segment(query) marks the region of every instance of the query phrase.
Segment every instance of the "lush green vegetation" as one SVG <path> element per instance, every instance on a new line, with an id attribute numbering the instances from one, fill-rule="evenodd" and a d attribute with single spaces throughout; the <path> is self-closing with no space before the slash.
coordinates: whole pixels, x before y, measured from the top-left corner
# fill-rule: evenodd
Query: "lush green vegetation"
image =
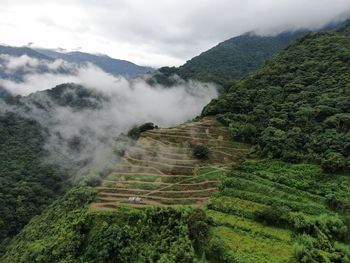
<path id="1" fill-rule="evenodd" d="M 349 37 L 350 33 L 350 19 L 349 19 L 342 24 L 338 26 L 335 30 L 336 32 L 346 35 L 348 35 Z"/>
<path id="2" fill-rule="evenodd" d="M 173 83 L 176 79 L 168 78 L 174 74 L 176 74 L 184 79 L 195 79 L 207 82 L 215 82 L 221 84 L 228 80 L 238 79 L 250 72 L 262 66 L 265 61 L 278 51 L 286 47 L 290 41 L 305 33 L 303 32 L 288 32 L 273 36 L 260 36 L 249 33 L 236 37 L 230 39 L 221 43 L 186 62 L 184 65 L 178 68 L 172 67 L 167 67 L 161 68 L 156 76 L 157 82 L 169 85 Z"/>
<path id="3" fill-rule="evenodd" d="M 154 123 L 149 122 L 147 123 L 145 123 L 137 127 L 134 127 L 128 131 L 127 136 L 131 138 L 132 139 L 136 140 L 140 137 L 141 133 L 150 130 L 152 130 L 158 127 L 153 124 Z"/>
<path id="4" fill-rule="evenodd" d="M 42 128 L 38 123 L 32 120 L 21 117 L 14 113 L 5 113 L 0 115 L 0 252 L 2 253 L 5 246 L 11 238 L 19 232 L 29 221 L 33 216 L 38 214 L 59 195 L 63 193 L 67 183 L 63 182 L 63 175 L 59 173 L 57 169 L 51 165 L 43 163 L 42 159 L 44 154 L 43 150 L 44 136 Z"/>
<path id="5" fill-rule="evenodd" d="M 13 236 L 20 232 L 10 243 L 0 261 L 6 263 L 19 262 L 204 262 L 277 263 L 284 262 L 327 263 L 350 262 L 350 177 L 346 175 L 350 170 L 350 99 L 350 38 L 346 36 L 349 28 L 345 27 L 334 33 L 309 34 L 301 38 L 266 63 L 264 67 L 240 80 L 226 83 L 224 93 L 203 110 L 203 115 L 216 115 L 218 119 L 229 127 L 229 133 L 210 118 L 165 130 L 153 130 L 152 122 L 132 129 L 127 136 L 137 139 L 144 131 L 143 142 L 136 145 L 137 150 L 127 152 L 119 166 L 104 178 L 94 177 L 86 179 L 86 184 L 74 188 L 40 215 L 35 217 L 22 229 L 33 216 L 38 214 L 65 190 L 64 177 L 51 165 L 43 163 L 45 135 L 40 124 L 12 113 L 0 115 L 0 225 L 1 251 Z M 283 34 L 276 37 L 261 37 L 247 35 L 227 41 L 178 68 L 162 68 L 162 81 L 172 81 L 168 77 L 175 73 L 186 79 L 192 78 L 223 83 L 226 79 L 238 78 L 260 65 L 277 50 L 281 49 L 295 35 Z M 109 99 L 76 85 L 62 85 L 45 93 L 59 106 L 68 106 L 77 111 L 86 108 L 99 108 L 103 100 Z M 286 161 L 247 161 L 241 164 L 249 145 L 230 141 L 231 138 L 256 145 L 251 152 Z M 22 107 L 27 100 L 49 111 L 50 105 L 36 101 L 36 94 L 25 98 L 6 98 L 10 104 Z M 144 209 L 133 209 L 128 200 L 128 196 L 144 196 Z M 151 205 L 202 205 L 210 200 L 204 211 L 187 207 L 175 208 L 158 208 Z M 200 162 L 192 157 L 190 145 L 194 145 L 192 153 L 195 157 L 207 159 Z M 230 171 L 220 166 L 236 163 Z"/>
<path id="6" fill-rule="evenodd" d="M 208 159 L 210 152 L 210 150 L 208 146 L 201 144 L 197 144 L 199 145 L 194 145 L 192 148 L 192 152 L 193 156 L 199 159 Z"/>
<path id="7" fill-rule="evenodd" d="M 90 187 L 82 186 L 73 189 L 63 198 L 54 203 L 44 214 L 33 219 L 29 225 L 12 241 L 7 252 L 0 262 L 11 262 L 22 263 L 33 262 L 53 262 L 169 262 L 200 262 L 199 257 L 209 236 L 208 220 L 202 211 L 189 209 L 151 208 L 143 210 L 138 210 L 127 207 L 112 211 L 97 212 L 90 210 L 88 204 L 95 198 L 96 192 Z"/>
<path id="8" fill-rule="evenodd" d="M 350 177 L 339 175 L 335 176 L 323 173 L 318 165 L 294 164 L 268 160 L 259 162 L 249 161 L 239 166 L 235 166 L 223 181 L 219 191 L 208 207 L 207 214 L 213 221 L 212 233 L 213 237 L 209 246 L 216 251 L 217 262 L 273 262 L 349 262 L 350 258 L 350 191 Z"/>
<path id="9" fill-rule="evenodd" d="M 350 163 L 349 159 L 350 149 L 350 102 L 349 98 L 350 92 L 350 38 L 339 34 L 323 33 L 309 33 L 267 62 L 265 66 L 239 81 L 232 82 L 230 87 L 219 98 L 212 101 L 203 111 L 203 115 L 218 115 L 218 119 L 229 126 L 233 138 L 257 145 L 255 150 L 264 156 L 281 159 L 290 162 L 310 161 L 321 164 L 324 170 L 329 172 L 350 171 Z"/>

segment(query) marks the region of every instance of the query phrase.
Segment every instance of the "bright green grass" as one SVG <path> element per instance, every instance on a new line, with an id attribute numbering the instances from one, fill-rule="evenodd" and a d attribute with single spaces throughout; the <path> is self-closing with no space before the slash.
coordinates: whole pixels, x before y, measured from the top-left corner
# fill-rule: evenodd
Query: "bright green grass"
<path id="1" fill-rule="evenodd" d="M 215 224 L 239 229 L 247 232 L 247 234 L 254 236 L 258 236 L 283 241 L 281 242 L 290 243 L 291 241 L 291 231 L 289 230 L 264 225 L 249 219 L 233 215 L 230 215 L 216 211 L 212 210 L 206 210 L 207 215 L 213 219 Z"/>
<path id="2" fill-rule="evenodd" d="M 252 218 L 253 217 L 253 213 L 257 211 L 260 211 L 266 208 L 267 206 L 259 203 L 246 200 L 230 196 L 221 196 L 217 197 L 213 197 L 211 200 L 211 203 L 207 206 L 211 209 L 222 212 L 230 214 Z"/>
<path id="3" fill-rule="evenodd" d="M 240 263 L 277 263 L 288 262 L 289 259 L 291 259 L 293 253 L 293 249 L 291 245 L 284 242 L 279 241 L 266 238 L 258 237 L 254 237 L 244 232 L 240 231 L 234 231 L 232 228 L 219 226 L 221 227 L 213 227 L 212 232 L 214 236 L 218 236 L 224 243 L 225 248 L 228 250 L 233 251 L 236 257 Z"/>
<path id="4" fill-rule="evenodd" d="M 310 200 L 314 202 L 324 202 L 324 197 L 319 195 L 316 195 L 306 191 L 301 190 L 295 187 L 288 186 L 284 184 L 272 181 L 256 175 L 252 173 L 244 173 L 232 172 L 229 177 L 230 179 L 234 178 L 238 178 L 241 180 L 245 180 L 255 184 L 259 184 L 262 187 L 267 187 L 271 190 L 276 190 L 284 192 L 284 193 L 296 195 L 301 198 L 305 198 Z"/>
<path id="5" fill-rule="evenodd" d="M 281 206 L 286 206 L 290 208 L 294 211 L 301 211 L 310 214 L 318 214 L 323 213 L 328 211 L 324 206 L 316 203 L 296 201 L 290 200 L 286 197 L 282 198 L 278 196 L 273 195 L 273 193 L 269 194 L 269 192 L 265 193 L 254 192 L 254 191 L 241 190 L 233 188 L 226 188 L 220 192 L 220 195 L 237 197 L 238 198 L 267 205 L 277 204 Z"/>
<path id="6" fill-rule="evenodd" d="M 346 198 L 350 198 L 350 176 L 342 175 L 328 174 L 322 173 L 321 169 L 318 165 L 302 164 L 297 164 L 293 165 L 278 161 L 262 161 L 258 162 L 254 161 L 247 161 L 245 163 L 243 171 L 247 173 L 251 173 L 262 178 L 288 186 L 296 188 L 300 190 L 307 191 L 312 194 L 320 195 L 324 195 L 330 192 L 337 192 L 337 194 Z"/>

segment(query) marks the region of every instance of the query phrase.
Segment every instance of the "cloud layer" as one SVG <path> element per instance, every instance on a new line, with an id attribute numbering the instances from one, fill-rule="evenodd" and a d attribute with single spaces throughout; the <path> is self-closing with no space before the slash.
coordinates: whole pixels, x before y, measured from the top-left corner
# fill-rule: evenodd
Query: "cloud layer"
<path id="1" fill-rule="evenodd" d="M 36 119 L 44 127 L 48 130 L 50 135 L 45 148 L 52 154 L 50 160 L 58 163 L 63 167 L 75 167 L 74 176 L 84 174 L 92 169 L 98 172 L 107 167 L 109 163 L 115 161 L 115 138 L 122 133 L 126 133 L 132 127 L 148 122 L 152 122 L 162 127 L 166 127 L 182 123 L 193 118 L 201 113 L 202 108 L 217 96 L 216 86 L 199 82 L 178 80 L 178 84 L 171 88 L 167 88 L 160 86 L 150 86 L 143 78 L 128 80 L 122 77 L 116 77 L 106 73 L 99 68 L 91 64 L 74 68 L 74 74 L 46 73 L 41 74 L 35 67 L 43 64 L 43 61 L 24 58 L 7 58 L 9 69 L 28 68 L 28 72 L 24 78 L 24 82 L 19 82 L 8 80 L 0 80 L 0 84 L 13 94 L 30 95 L 22 99 L 27 107 L 22 108 L 10 107 L 0 103 L 0 111 L 10 110 L 16 111 L 25 116 Z M 45 92 L 38 92 L 66 82 L 74 82 L 90 90 L 105 99 L 101 100 L 97 99 L 93 96 L 89 97 L 89 104 L 99 107 L 85 107 L 77 109 L 68 105 L 62 106 Z M 60 95 L 76 98 L 78 89 L 74 86 Z M 72 149 L 72 144 L 78 145 L 79 151 Z M 50 65 L 60 63 L 53 61 Z M 74 66 L 67 64 L 69 68 Z"/>
<path id="2" fill-rule="evenodd" d="M 350 0 L 204 0 L 166 0 L 162 1 L 150 0 L 122 0 L 118 1 L 80 0 L 63 0 L 59 1 L 47 0 L 2 0 L 0 11 L 0 33 L 3 37 L 1 41 L 8 44 L 21 45 L 32 41 L 36 45 L 52 48 L 61 47 L 71 49 L 81 48 L 87 51 L 106 53 L 114 57 L 129 60 L 144 65 L 158 66 L 165 65 L 178 65 L 221 41 L 248 31 L 255 30 L 262 34 L 272 34 L 291 29 L 306 28 L 318 28 L 332 21 L 341 20 L 350 15 Z"/>

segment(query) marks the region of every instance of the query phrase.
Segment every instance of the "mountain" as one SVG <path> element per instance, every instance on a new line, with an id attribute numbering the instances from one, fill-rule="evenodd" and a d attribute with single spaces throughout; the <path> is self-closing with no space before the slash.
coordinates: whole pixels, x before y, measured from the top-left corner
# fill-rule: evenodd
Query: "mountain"
<path id="1" fill-rule="evenodd" d="M 99 67 L 104 70 L 104 71 L 113 75 L 121 75 L 131 77 L 139 76 L 153 71 L 153 68 L 147 67 L 139 66 L 131 62 L 112 58 L 106 55 L 96 55 L 87 53 L 79 52 L 71 52 L 65 53 L 47 49 L 36 49 L 36 51 L 44 55 L 54 59 L 62 59 L 69 62 L 80 64 L 91 63 Z"/>
<path id="2" fill-rule="evenodd" d="M 4 54 L 16 57 L 20 57 L 21 56 L 26 55 L 30 57 L 38 59 L 51 60 L 52 58 L 34 50 L 28 47 L 16 47 L 0 45 L 0 54 Z"/>
<path id="3" fill-rule="evenodd" d="M 43 158 L 47 153 L 43 145 L 48 136 L 48 126 L 10 111 L 0 111 L 0 173 L 1 185 L 0 235 L 4 253 L 0 261 L 6 263 L 43 262 L 169 262 L 173 263 L 204 262 L 241 262 L 246 263 L 319 262 L 328 263 L 349 262 L 350 254 L 350 181 L 349 176 L 350 84 L 350 37 L 342 31 L 331 33 L 309 33 L 294 41 L 267 60 L 262 67 L 238 80 L 228 82 L 220 96 L 204 108 L 202 115 L 193 121 L 167 129 L 152 128 L 140 134 L 140 138 L 124 151 L 122 160 L 102 174 L 93 174 L 67 192 L 68 185 L 60 169 L 43 162 Z M 73 113 L 87 109 L 89 115 L 108 99 L 95 92 L 73 84 L 65 84 L 44 92 L 38 92 L 26 97 L 6 97 L 9 109 L 33 110 L 37 115 L 55 123 L 63 120 L 51 120 L 50 114 L 57 104 L 71 119 Z M 80 148 L 79 137 L 70 142 L 72 153 Z M 90 131 L 85 129 L 80 132 L 89 137 Z"/>
<path id="4" fill-rule="evenodd" d="M 183 65 L 177 68 L 164 67 L 159 69 L 159 73 L 155 77 L 158 82 L 163 83 L 172 82 L 168 78 L 174 74 L 176 74 L 182 78 L 187 79 L 195 79 L 208 82 L 214 82 L 222 84 L 226 81 L 233 79 L 238 79 L 261 66 L 269 58 L 278 51 L 284 48 L 293 40 L 305 33 L 307 31 L 298 31 L 294 32 L 285 32 L 275 36 L 259 36 L 253 33 L 247 33 L 230 39 L 225 41 L 195 57 L 188 61 Z"/>
<path id="5" fill-rule="evenodd" d="M 347 20 L 343 23 L 335 28 L 335 32 L 350 36 L 350 19 L 349 19 Z"/>
<path id="6" fill-rule="evenodd" d="M 66 192 L 72 185 L 73 177 L 77 175 L 76 170 L 85 165 L 86 160 L 72 161 L 73 157 L 77 152 L 82 140 L 77 133 L 73 138 L 64 139 L 60 133 L 65 131 L 53 129 L 58 121 L 53 117 L 57 109 L 68 111 L 98 110 L 106 99 L 99 93 L 74 84 L 63 84 L 48 90 L 36 92 L 24 97 L 20 96 L 13 97 L 3 92 L 3 99 L 0 91 L 0 194 L 0 201 L 1 205 L 0 212 L 0 254 L 2 254 L 5 247 L 11 238 L 17 234 L 33 217 L 41 213 L 51 203 Z M 56 161 L 65 160 L 58 164 L 47 159 L 52 153 L 47 147 L 53 138 L 58 138 L 56 147 L 65 147 L 69 160 L 63 159 L 64 157 L 58 153 L 54 157 Z M 79 131 L 83 134 L 90 131 Z"/>
<path id="7" fill-rule="evenodd" d="M 114 59 L 104 55 L 97 55 L 80 52 L 76 52 L 62 53 L 46 49 L 34 49 L 27 47 L 22 47 L 0 46 L 0 79 L 8 79 L 13 81 L 20 82 L 28 75 L 36 73 L 41 74 L 45 73 L 60 74 L 74 75 L 78 67 L 87 63 L 91 63 L 99 67 L 106 72 L 115 75 L 121 75 L 127 77 L 136 77 L 153 71 L 153 68 L 139 66 L 129 61 Z M 55 63 L 58 58 L 65 62 L 69 62 L 71 64 Z"/>
<path id="8" fill-rule="evenodd" d="M 233 83 L 219 98 L 212 101 L 203 111 L 203 115 L 218 115 L 223 122 L 229 125 L 234 138 L 258 145 L 256 150 L 264 156 L 283 159 L 292 162 L 310 161 L 321 163 L 325 171 L 331 172 L 342 171 L 350 172 L 350 139 L 349 135 L 350 123 L 350 105 L 349 101 L 350 81 L 349 69 L 350 65 L 350 37 L 333 33 L 311 33 L 301 38 L 267 62 L 265 66 L 242 79 Z"/>
<path id="9" fill-rule="evenodd" d="M 262 66 L 267 59 L 271 58 L 274 54 L 288 46 L 294 40 L 310 31 L 311 30 L 299 30 L 297 31 L 288 31 L 272 36 L 260 36 L 252 32 L 247 33 L 227 40 L 193 58 L 180 67 L 166 67 L 160 68 L 151 81 L 155 81 L 164 84 L 169 85 L 173 84 L 175 80 L 170 77 L 175 74 L 184 79 L 196 79 L 202 81 L 223 84 L 227 81 L 241 78 L 250 72 Z M 349 20 L 341 23 L 337 22 L 328 24 L 322 28 L 316 31 L 320 32 L 335 30 L 349 32 Z"/>
<path id="10" fill-rule="evenodd" d="M 24 117 L 12 111 L 3 112 L 5 106 L 1 103 L 0 118 L 0 193 L 0 219 L 0 254 L 3 253 L 4 248 L 11 238 L 17 234 L 31 219 L 34 216 L 39 214 L 59 196 L 63 194 L 68 184 L 65 175 L 60 172 L 60 169 L 43 161 L 45 155 L 44 144 L 47 137 L 45 130 L 38 122 L 33 119 Z"/>

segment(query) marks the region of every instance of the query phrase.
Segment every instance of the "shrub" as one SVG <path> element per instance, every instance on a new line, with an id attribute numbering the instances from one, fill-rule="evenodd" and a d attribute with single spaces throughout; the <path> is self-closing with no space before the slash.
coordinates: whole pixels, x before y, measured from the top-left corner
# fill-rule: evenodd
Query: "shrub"
<path id="1" fill-rule="evenodd" d="M 221 258 L 224 252 L 224 244 L 223 240 L 216 237 L 210 240 L 209 247 L 209 253 L 212 258 Z"/>
<path id="2" fill-rule="evenodd" d="M 197 251 L 207 242 L 209 235 L 209 226 L 207 221 L 208 221 L 207 217 L 204 211 L 199 209 L 194 209 L 191 213 L 188 219 L 189 236 L 194 242 L 195 247 Z"/>
<path id="3" fill-rule="evenodd" d="M 334 152 L 330 152 L 332 153 L 327 154 L 325 158 L 322 161 L 321 166 L 324 171 L 330 173 L 339 172 L 348 168 L 346 159 L 342 154 Z"/>
<path id="4" fill-rule="evenodd" d="M 85 180 L 87 186 L 95 187 L 100 185 L 102 181 L 101 177 L 97 175 L 89 175 Z"/>
<path id="5" fill-rule="evenodd" d="M 138 140 L 137 139 L 139 138 L 140 134 L 139 128 L 137 127 L 133 127 L 135 128 L 130 129 L 127 134 L 127 136 L 131 138 L 132 139 Z"/>
<path id="6" fill-rule="evenodd" d="M 208 147 L 209 146 L 203 145 L 195 145 L 192 149 L 193 156 L 199 159 L 208 159 L 210 151 Z"/>
<path id="7" fill-rule="evenodd" d="M 272 206 L 266 208 L 266 209 L 254 212 L 253 217 L 255 221 L 261 222 L 267 225 L 274 225 L 281 226 L 286 225 L 289 223 L 288 219 L 289 209 L 288 207 L 284 207 L 273 204 Z"/>
<path id="8" fill-rule="evenodd" d="M 152 123 L 150 122 L 147 123 L 140 125 L 142 126 L 132 128 L 128 131 L 127 136 L 131 138 L 132 139 L 137 140 L 142 132 L 143 132 L 157 128 L 159 128 Z"/>

